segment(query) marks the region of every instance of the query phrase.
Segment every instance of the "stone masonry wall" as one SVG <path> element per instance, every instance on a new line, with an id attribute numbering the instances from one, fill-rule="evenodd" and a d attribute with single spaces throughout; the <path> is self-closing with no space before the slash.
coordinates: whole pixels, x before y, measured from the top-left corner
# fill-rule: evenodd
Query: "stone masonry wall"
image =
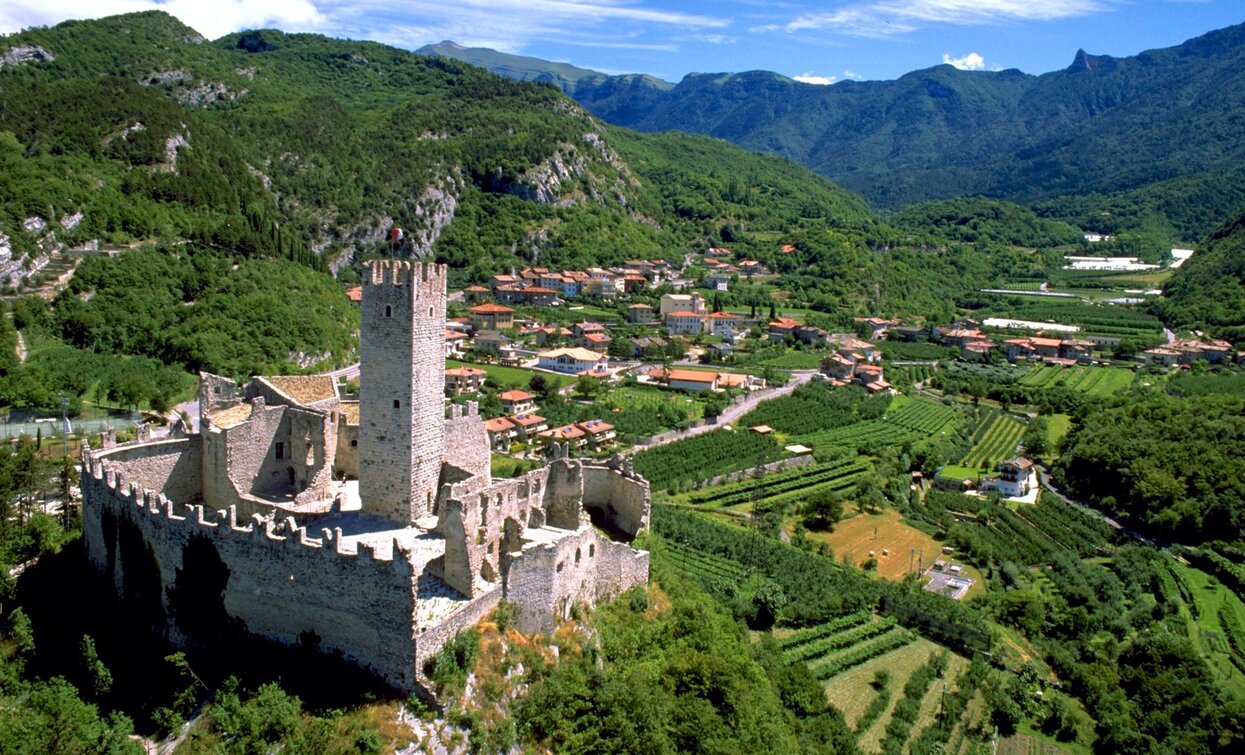
<path id="1" fill-rule="evenodd" d="M 542 526 L 545 522 L 545 497 L 547 493 L 550 466 L 531 471 L 519 478 L 491 481 L 486 477 L 476 477 L 451 485 L 440 507 L 438 529 L 445 539 L 446 549 L 439 576 L 449 585 L 464 595 L 473 596 L 477 591 L 478 580 L 499 584 L 504 569 L 503 554 L 518 551 L 521 532 L 530 526 Z"/>
<path id="2" fill-rule="evenodd" d="M 584 482 L 583 500 L 584 508 L 600 510 L 608 526 L 633 537 L 641 530 L 648 526 L 650 511 L 650 493 L 648 485 L 638 475 L 627 476 L 621 470 L 593 465 L 583 465 Z"/>
<path id="3" fill-rule="evenodd" d="M 290 520 L 277 524 L 255 520 L 239 523 L 235 508 L 221 511 L 176 505 L 166 497 L 131 484 L 150 457 L 129 447 L 83 461 L 84 531 L 89 562 L 123 595 L 132 595 L 143 588 L 142 565 L 125 533 L 137 530 L 158 579 L 160 605 L 168 616 L 170 591 L 177 583 L 187 546 L 196 535 L 207 540 L 227 569 L 228 579 L 221 598 L 227 614 L 242 621 L 249 632 L 290 645 L 309 632 L 314 633 L 322 650 L 341 654 L 401 689 L 412 690 L 416 684 L 414 631 L 415 580 L 408 554 L 395 544 L 392 558 L 378 557 L 372 549 L 361 545 L 357 552 L 346 551 L 339 532 L 322 531 L 316 538 Z M 188 456 L 193 456 L 192 444 L 178 440 Z"/>
<path id="4" fill-rule="evenodd" d="M 204 372 L 200 372 L 199 405 L 199 415 L 201 419 L 214 410 L 235 404 L 239 396 L 238 385 L 234 380 Z"/>
<path id="5" fill-rule="evenodd" d="M 444 435 L 445 449 L 445 461 L 473 476 L 478 476 L 487 479 L 491 476 L 491 455 L 487 433 L 475 402 L 469 402 L 465 408 L 455 404 L 449 407 L 449 416 L 445 423 Z"/>
<path id="6" fill-rule="evenodd" d="M 363 273 L 360 354 L 361 363 L 359 472 L 360 494 L 364 509 L 404 525 L 431 511 L 436 496 L 445 449 L 443 398 L 446 265 L 385 260 L 366 264 Z"/>
<path id="7" fill-rule="evenodd" d="M 610 599 L 633 586 L 646 584 L 648 577 L 648 553 L 634 550 L 626 544 L 613 542 L 601 536 L 589 525 L 549 543 L 529 544 L 512 560 L 506 582 L 506 598 L 517 607 L 516 627 L 525 632 L 552 632 L 558 623 L 570 618 L 572 606 L 577 604 L 588 607 Z"/>

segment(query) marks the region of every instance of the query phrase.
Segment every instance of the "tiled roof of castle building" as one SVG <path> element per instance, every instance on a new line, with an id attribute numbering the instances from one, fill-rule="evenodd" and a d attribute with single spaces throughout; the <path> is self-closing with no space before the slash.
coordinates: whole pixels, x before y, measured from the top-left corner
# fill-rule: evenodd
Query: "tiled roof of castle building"
<path id="1" fill-rule="evenodd" d="M 359 425 L 359 402 L 353 401 L 351 402 L 342 402 L 340 406 L 341 416 L 345 424 L 350 425 Z"/>
<path id="2" fill-rule="evenodd" d="M 212 426 L 227 429 L 233 428 L 246 422 L 252 416 L 253 408 L 250 403 L 243 403 L 238 405 L 215 411 L 208 414 L 208 419 Z"/>
<path id="3" fill-rule="evenodd" d="M 273 376 L 263 378 L 280 391 L 301 404 L 307 405 L 323 400 L 335 398 L 337 395 L 332 377 L 327 375 L 313 375 L 309 376 Z"/>

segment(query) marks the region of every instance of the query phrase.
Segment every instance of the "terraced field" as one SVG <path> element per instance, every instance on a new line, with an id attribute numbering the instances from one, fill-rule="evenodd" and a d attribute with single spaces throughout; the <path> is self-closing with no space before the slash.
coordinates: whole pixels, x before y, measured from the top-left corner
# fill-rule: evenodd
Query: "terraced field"
<path id="1" fill-rule="evenodd" d="M 757 502 L 785 502 L 791 500 L 801 500 L 821 491 L 841 491 L 852 487 L 859 478 L 868 472 L 869 466 L 856 458 L 809 465 L 701 490 L 690 495 L 688 501 L 693 504 L 728 507 Z"/>
<path id="2" fill-rule="evenodd" d="M 805 663 L 819 681 L 825 682 L 856 667 L 906 646 L 915 641 L 916 637 L 912 632 L 899 626 L 893 617 L 879 618 L 867 612 L 858 612 L 814 627 L 793 632 L 779 639 L 779 644 L 787 660 Z"/>
<path id="3" fill-rule="evenodd" d="M 1053 366 L 1036 366 L 1020 378 L 1020 384 L 1031 387 L 1043 388 L 1062 387 L 1091 395 L 1104 397 L 1114 395 L 1131 385 L 1135 374 L 1127 369 L 1108 367 L 1080 366 L 1069 368 Z"/>
<path id="4" fill-rule="evenodd" d="M 1018 444 L 1026 426 L 1005 413 L 994 411 L 990 411 L 988 419 L 981 421 L 973 437 L 973 447 L 961 462 L 962 466 L 974 468 L 985 466 L 992 467 L 995 463 L 1014 456 Z"/>

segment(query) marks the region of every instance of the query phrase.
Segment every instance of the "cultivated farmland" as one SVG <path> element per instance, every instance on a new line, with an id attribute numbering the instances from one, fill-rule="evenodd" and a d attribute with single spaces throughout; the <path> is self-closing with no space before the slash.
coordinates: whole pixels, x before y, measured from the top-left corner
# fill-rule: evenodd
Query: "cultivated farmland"
<path id="1" fill-rule="evenodd" d="M 992 467 L 995 463 L 1014 456 L 1016 448 L 1024 431 L 1024 425 L 1006 414 L 992 409 L 986 409 L 982 414 L 972 438 L 973 447 L 961 462 L 962 466 L 976 468 L 985 466 Z"/>
<path id="2" fill-rule="evenodd" d="M 1123 368 L 1080 366 L 1069 368 L 1052 366 L 1036 366 L 1018 380 L 1024 386 L 1042 388 L 1063 387 L 1093 396 L 1104 397 L 1114 395 L 1132 384 L 1134 373 Z"/>

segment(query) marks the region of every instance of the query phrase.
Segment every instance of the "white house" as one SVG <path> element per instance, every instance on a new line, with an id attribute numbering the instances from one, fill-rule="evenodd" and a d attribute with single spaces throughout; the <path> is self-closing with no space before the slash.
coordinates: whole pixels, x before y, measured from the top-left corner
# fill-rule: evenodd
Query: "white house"
<path id="1" fill-rule="evenodd" d="M 539 368 L 572 374 L 579 374 L 585 372 L 601 371 L 608 367 L 608 359 L 605 355 L 580 347 L 554 349 L 537 354 Z"/>

